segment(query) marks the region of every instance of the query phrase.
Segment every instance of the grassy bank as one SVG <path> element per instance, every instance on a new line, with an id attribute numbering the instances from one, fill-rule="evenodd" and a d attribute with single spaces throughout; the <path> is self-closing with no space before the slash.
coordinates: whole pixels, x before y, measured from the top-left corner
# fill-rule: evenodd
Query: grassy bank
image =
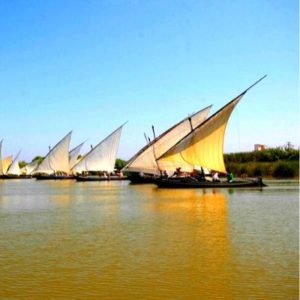
<path id="1" fill-rule="evenodd" d="M 299 150 L 291 149 L 286 149 L 281 147 L 279 148 L 275 148 L 262 151 L 245 152 L 237 153 L 225 154 L 225 163 L 228 171 L 232 171 L 236 176 L 241 177 L 254 177 L 258 176 L 280 178 L 299 178 Z"/>

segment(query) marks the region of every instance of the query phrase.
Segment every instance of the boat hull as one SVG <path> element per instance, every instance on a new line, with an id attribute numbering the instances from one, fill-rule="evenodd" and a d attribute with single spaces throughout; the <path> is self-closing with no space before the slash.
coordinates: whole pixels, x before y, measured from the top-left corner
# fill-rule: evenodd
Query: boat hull
<path id="1" fill-rule="evenodd" d="M 91 181 L 120 181 L 127 180 L 129 179 L 125 176 L 121 177 L 115 176 L 106 177 L 96 176 L 75 176 L 76 181 L 82 182 Z"/>
<path id="2" fill-rule="evenodd" d="M 149 184 L 149 183 L 151 184 L 155 183 L 155 179 L 154 177 L 142 176 L 129 176 L 128 180 L 129 179 L 132 185 L 133 184 Z"/>
<path id="3" fill-rule="evenodd" d="M 36 175 L 33 177 L 37 179 L 35 180 L 74 180 L 75 178 L 74 176 L 70 176 L 56 175 L 48 175 L 50 176 L 42 175 Z"/>
<path id="4" fill-rule="evenodd" d="M 10 179 L 28 179 L 33 178 L 29 175 L 1 175 L 0 178 L 1 179 L 9 180 Z"/>
<path id="5" fill-rule="evenodd" d="M 185 177 L 187 178 L 162 178 L 156 179 L 154 183 L 161 188 L 232 188 L 255 187 L 260 187 L 267 186 L 262 182 L 261 178 L 254 179 L 250 180 L 238 180 L 230 182 L 222 181 L 218 182 L 206 181 L 199 181 L 195 178 L 191 178 Z"/>

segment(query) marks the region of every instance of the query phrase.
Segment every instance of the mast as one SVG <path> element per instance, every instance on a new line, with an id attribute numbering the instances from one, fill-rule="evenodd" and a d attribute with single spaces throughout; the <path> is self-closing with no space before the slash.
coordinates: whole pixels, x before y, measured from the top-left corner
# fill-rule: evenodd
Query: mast
<path id="1" fill-rule="evenodd" d="M 156 155 L 155 148 L 155 144 L 154 142 L 152 146 L 153 150 L 153 154 L 158 170 L 160 174 L 161 175 L 162 175 L 162 171 L 159 166 Z M 153 137 L 155 141 L 156 137 L 154 126 L 152 125 Z"/>

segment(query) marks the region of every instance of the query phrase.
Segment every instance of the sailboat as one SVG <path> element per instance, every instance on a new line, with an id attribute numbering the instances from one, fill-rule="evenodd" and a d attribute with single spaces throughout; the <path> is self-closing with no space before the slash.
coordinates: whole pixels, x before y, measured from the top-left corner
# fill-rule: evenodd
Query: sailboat
<path id="1" fill-rule="evenodd" d="M 2 158 L 2 148 L 3 140 L 1 140 L 0 143 L 0 179 L 7 179 L 7 175 L 6 175 L 8 170 L 12 164 L 13 162 L 13 157 L 12 155 L 8 156 L 3 159 Z"/>
<path id="2" fill-rule="evenodd" d="M 3 176 L 6 179 L 13 179 L 20 178 L 21 173 L 19 165 L 19 156 L 21 152 L 20 150 L 12 162 Z"/>
<path id="3" fill-rule="evenodd" d="M 8 157 L 3 160 L 2 159 L 2 150 L 3 138 L 0 142 L 0 179 L 3 179 L 6 172 L 8 168 L 11 163 L 12 159 L 12 156 Z"/>
<path id="4" fill-rule="evenodd" d="M 182 120 L 151 141 L 132 157 L 122 171 L 131 173 L 129 177 L 132 183 L 152 183 L 154 178 L 159 177 L 162 173 L 162 171 L 166 172 L 170 175 L 174 172 L 175 168 L 174 161 L 166 159 L 164 161 L 156 159 L 173 146 L 187 134 L 190 132 L 191 128 L 197 127 L 199 125 L 206 119 L 212 105 L 210 105 L 188 117 Z M 194 169 L 190 164 L 183 160 L 181 160 L 180 166 L 184 172 L 190 172 Z"/>
<path id="5" fill-rule="evenodd" d="M 52 179 L 56 180 L 67 179 L 74 179 L 70 174 L 69 148 L 71 138 L 72 130 L 67 135 L 60 140 L 48 153 L 42 161 L 32 173 L 33 177 L 34 177 L 38 180 L 47 180 Z"/>
<path id="6" fill-rule="evenodd" d="M 9 156 L 8 156 L 3 159 L 2 160 L 2 175 L 5 175 L 9 167 L 12 163 L 13 159 L 13 156 L 11 155 Z"/>
<path id="7" fill-rule="evenodd" d="M 110 175 L 114 170 L 117 152 L 118 151 L 122 128 L 126 124 L 123 124 L 108 136 L 100 142 L 85 155 L 71 170 L 75 176 L 77 181 L 92 181 L 115 180 L 120 180 L 125 178 L 121 176 Z"/>
<path id="8" fill-rule="evenodd" d="M 248 91 L 266 77 L 265 75 L 218 111 L 199 125 L 193 128 L 173 146 L 157 157 L 157 162 L 172 161 L 174 166 L 180 168 L 183 160 L 192 166 L 200 166 L 220 173 L 227 174 L 224 161 L 223 152 L 223 146 L 225 130 L 231 114 L 234 108 Z M 189 176 L 184 177 L 180 176 L 172 177 L 163 176 L 154 181 L 159 187 L 174 188 L 195 188 L 218 187 L 242 187 L 265 186 L 260 177 L 252 180 L 237 180 L 219 181 L 207 181 L 204 176 L 195 177 Z"/>

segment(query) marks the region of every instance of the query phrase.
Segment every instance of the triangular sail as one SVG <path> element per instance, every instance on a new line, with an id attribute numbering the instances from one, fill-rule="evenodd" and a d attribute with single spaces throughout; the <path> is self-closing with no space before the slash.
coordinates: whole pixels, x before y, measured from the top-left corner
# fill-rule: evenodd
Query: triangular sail
<path id="1" fill-rule="evenodd" d="M 4 174 L 3 171 L 2 156 L 2 144 L 3 140 L 1 140 L 0 143 L 0 175 L 3 175 Z"/>
<path id="2" fill-rule="evenodd" d="M 159 161 L 170 160 L 174 161 L 175 164 L 182 159 L 193 165 L 201 166 L 206 168 L 224 173 L 226 173 L 226 170 L 223 157 L 223 149 L 224 137 L 226 126 L 233 109 L 250 88 L 251 88 L 265 77 L 265 76 L 254 84 L 238 96 L 231 101 L 207 120 L 194 129 L 194 131 L 190 133 L 181 140 L 174 146 L 159 157 L 158 158 Z"/>
<path id="3" fill-rule="evenodd" d="M 238 97 L 234 102 L 227 106 L 210 118 L 202 125 L 201 125 L 179 143 L 158 159 L 163 162 L 166 158 L 167 162 L 171 160 L 176 164 L 180 165 L 180 161 L 183 159 L 191 164 L 208 168 L 219 172 L 226 173 L 226 170 L 223 158 L 223 143 L 226 126 L 231 113 L 235 106 L 242 97 Z"/>
<path id="4" fill-rule="evenodd" d="M 69 148 L 71 137 L 72 131 L 71 131 L 50 150 L 49 152 L 33 173 L 39 173 L 52 174 L 55 172 L 61 172 L 68 173 L 70 172 L 69 159 Z"/>
<path id="5" fill-rule="evenodd" d="M 114 169 L 115 162 L 122 130 L 123 125 L 118 128 L 112 133 L 98 144 L 79 161 L 72 169 L 72 173 L 80 173 L 84 171 L 103 171 L 112 172 Z"/>
<path id="6" fill-rule="evenodd" d="M 174 172 L 176 168 L 172 160 L 156 161 L 156 158 L 160 156 L 177 143 L 181 139 L 193 129 L 191 127 L 195 128 L 205 120 L 212 106 L 208 106 L 189 117 L 184 119 L 163 133 L 154 140 L 148 144 L 143 148 L 134 156 L 130 160 L 123 170 L 131 172 L 143 172 L 153 174 L 159 174 L 161 171 Z M 191 165 L 187 162 L 181 159 L 180 164 L 182 171 L 192 171 L 194 165 Z"/>
<path id="7" fill-rule="evenodd" d="M 19 165 L 19 161 L 18 159 L 21 151 L 19 151 L 19 152 L 8 169 L 6 174 L 11 175 L 20 175 L 21 173 Z"/>
<path id="8" fill-rule="evenodd" d="M 12 163 L 13 159 L 13 156 L 11 155 L 7 157 L 5 157 L 2 161 L 2 166 L 3 174 L 7 174 L 6 173 L 9 167 Z"/>
<path id="9" fill-rule="evenodd" d="M 78 157 L 82 147 L 84 143 L 84 142 L 82 143 L 73 149 L 69 152 L 69 159 L 70 169 L 72 169 L 74 165 L 78 162 Z"/>

